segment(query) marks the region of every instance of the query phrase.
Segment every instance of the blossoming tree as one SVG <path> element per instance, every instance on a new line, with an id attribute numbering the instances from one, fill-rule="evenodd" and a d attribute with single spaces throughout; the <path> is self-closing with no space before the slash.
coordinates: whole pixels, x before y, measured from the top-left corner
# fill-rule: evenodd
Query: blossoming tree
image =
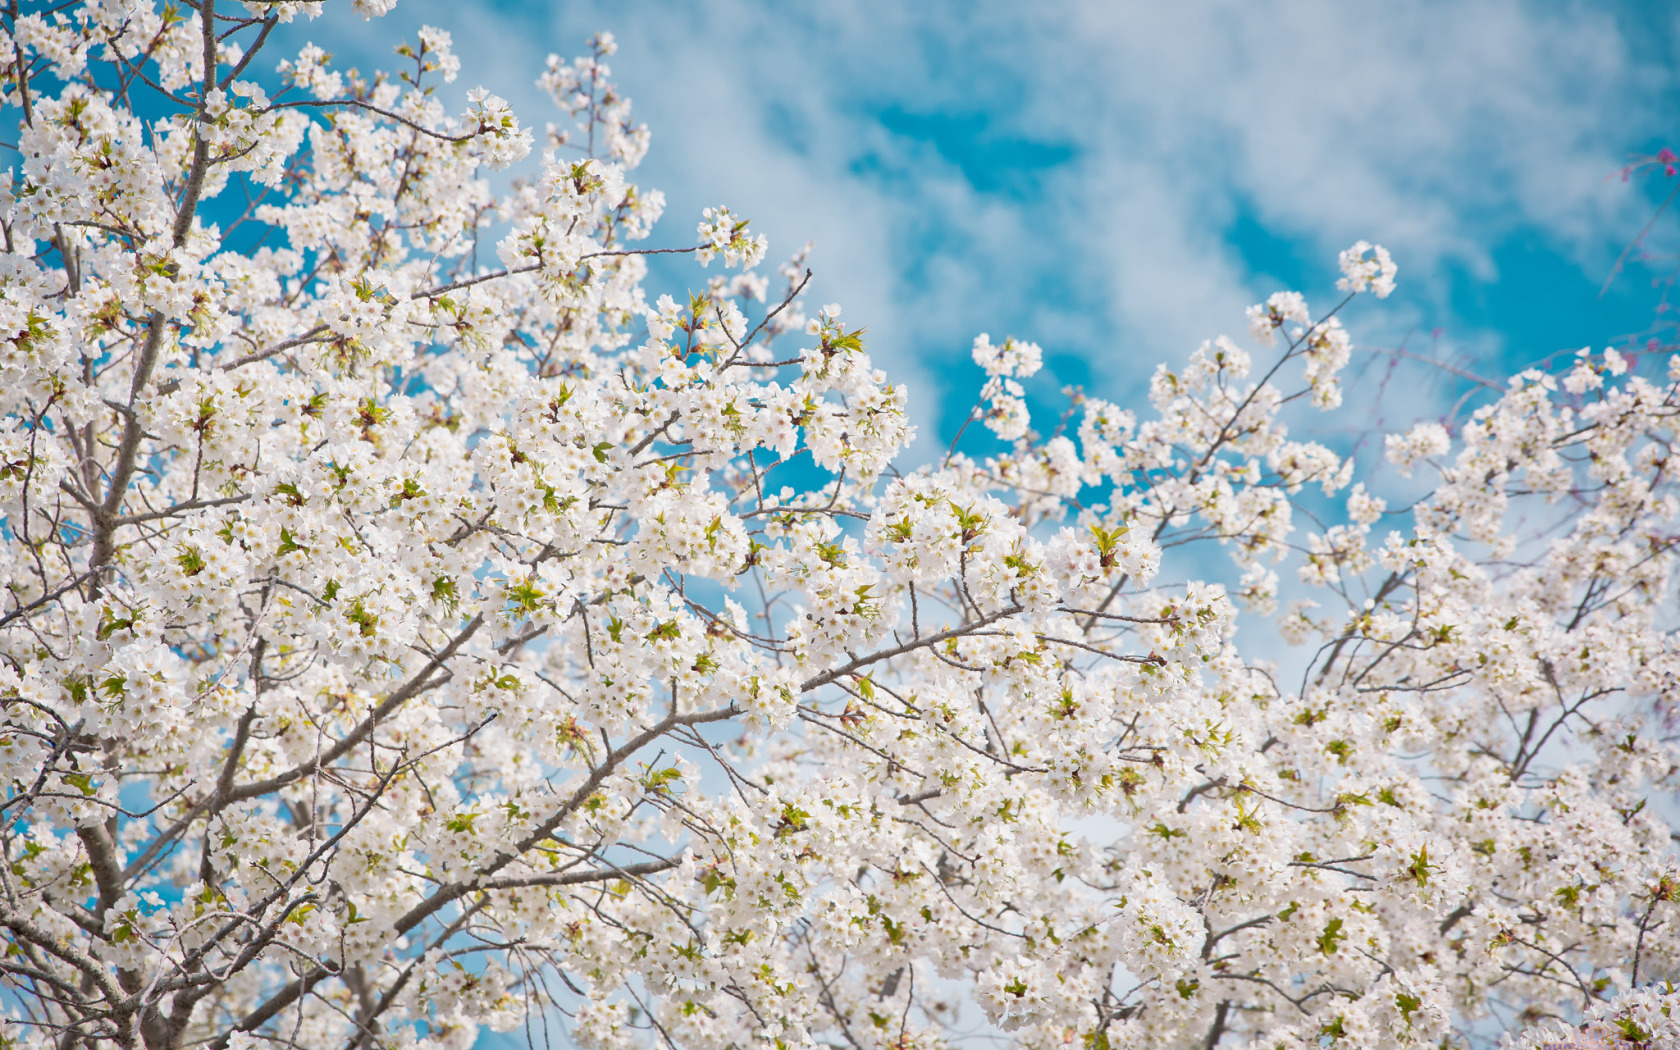
<path id="1" fill-rule="evenodd" d="M 1025 1048 L 1465 1046 L 1507 1028 L 1534 1046 L 1587 1016 L 1620 1038 L 1679 1039 L 1680 882 L 1663 809 L 1674 788 L 1676 380 L 1634 376 L 1617 355 L 1583 355 L 1561 375 L 1522 372 L 1452 433 L 1435 423 L 1387 439 L 1388 459 L 1426 480 L 1416 506 L 1390 510 L 1331 448 L 1291 438 L 1280 415 L 1296 400 L 1334 410 L 1351 341 L 1338 320 L 1283 292 L 1250 311 L 1250 351 L 1222 337 L 1154 376 L 1147 413 L 1083 399 L 1054 437 L 1031 434 L 1021 381 L 1040 366 L 1035 345 L 975 340 L 987 380 L 974 414 L 1008 449 L 905 466 L 906 404 L 834 306 L 806 315 L 800 257 L 772 293 L 762 240 L 725 207 L 703 214 L 697 242 L 643 248 L 664 201 L 628 179 L 649 143 L 603 65 L 611 40 L 540 78 L 564 115 L 524 174 L 494 193 L 488 172 L 525 160 L 534 136 L 482 91 L 453 116 L 432 90 L 458 70 L 445 33 L 425 29 L 388 76 L 334 71 L 321 48 L 262 58 L 273 28 L 320 6 L 300 0 L 94 0 L 27 12 L 14 2 L 1 20 L 0 77 L 17 130 L 0 265 L 0 807 L 1 1045 L 48 1048 L 469 1047 L 482 1029 L 597 1047 L 933 1047 L 1000 1035 Z M 722 264 L 677 298 L 643 291 L 654 250 Z M 1385 252 L 1360 244 L 1341 258 L 1345 292 L 1388 294 L 1396 271 Z M 1289 679 L 1238 645 L 1242 615 L 1305 647 Z M 1183 577 L 1219 547 L 1235 561 L 1233 590 Z M 1279 567 L 1320 600 L 1279 606 Z"/>

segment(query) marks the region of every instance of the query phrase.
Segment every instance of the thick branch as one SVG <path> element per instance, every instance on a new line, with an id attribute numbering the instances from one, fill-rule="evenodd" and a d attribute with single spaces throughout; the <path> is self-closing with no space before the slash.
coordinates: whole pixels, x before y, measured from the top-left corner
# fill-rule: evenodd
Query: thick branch
<path id="1" fill-rule="evenodd" d="M 231 803 L 263 796 L 305 777 L 341 758 L 368 737 L 378 725 L 404 703 L 425 689 L 431 681 L 431 675 L 453 656 L 483 625 L 483 615 L 478 613 L 451 642 L 431 658 L 419 673 L 390 695 L 350 732 L 319 755 L 291 769 L 263 780 L 233 788 L 225 797 Z"/>
<path id="2" fill-rule="evenodd" d="M 482 889 L 495 873 L 524 856 L 540 843 L 549 838 L 557 827 L 588 800 L 611 773 L 629 757 L 673 728 L 726 720 L 740 714 L 740 708 L 732 706 L 721 710 L 682 715 L 671 715 L 640 733 L 606 755 L 585 780 L 555 812 L 516 844 L 510 852 L 500 852 L 472 878 L 447 884 L 398 919 L 393 928 L 398 934 L 406 933 L 449 904 L 467 894 Z"/>

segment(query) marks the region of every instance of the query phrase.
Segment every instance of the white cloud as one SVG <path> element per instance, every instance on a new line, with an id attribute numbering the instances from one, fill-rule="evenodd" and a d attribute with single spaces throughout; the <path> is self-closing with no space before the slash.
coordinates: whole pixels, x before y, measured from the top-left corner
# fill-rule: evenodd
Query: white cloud
<path id="1" fill-rule="evenodd" d="M 1174 166 L 1196 161 L 1193 149 L 1213 139 L 1216 152 L 1200 158 L 1250 197 L 1265 218 L 1304 235 L 1340 239 L 1362 229 L 1406 245 L 1420 263 L 1459 255 L 1487 265 L 1482 234 L 1489 225 L 1529 221 L 1574 243 L 1583 255 L 1600 249 L 1608 211 L 1626 196 L 1598 191 L 1628 145 L 1627 135 L 1653 123 L 1658 114 L 1639 111 L 1637 90 L 1651 73 L 1634 68 L 1613 17 L 1603 9 L 1577 8 L 1548 12 L 1502 0 L 1395 5 L 1342 4 L 1312 0 L 1281 5 L 1087 5 L 1083 37 L 1111 63 L 1113 99 L 1151 129 L 1145 148 Z"/>

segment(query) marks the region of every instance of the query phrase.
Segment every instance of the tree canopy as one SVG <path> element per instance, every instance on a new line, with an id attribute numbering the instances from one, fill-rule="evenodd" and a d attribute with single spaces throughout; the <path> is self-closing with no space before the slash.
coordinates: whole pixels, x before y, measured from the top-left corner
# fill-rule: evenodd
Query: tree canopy
<path id="1" fill-rule="evenodd" d="M 984 384 L 963 429 L 911 460 L 907 392 L 871 361 L 864 327 L 808 303 L 804 253 L 766 274 L 767 243 L 727 206 L 698 215 L 697 238 L 652 239 L 665 199 L 632 179 L 650 141 L 609 72 L 610 36 L 540 74 L 562 120 L 539 137 L 482 90 L 452 114 L 436 90 L 460 70 L 447 32 L 426 28 L 381 75 L 336 69 L 322 48 L 265 54 L 274 27 L 321 8 L 305 0 L 92 0 L 22 12 L 0 16 L 0 86 L 17 126 L 0 256 L 0 927 L 1 1045 L 40 1048 L 470 1048 L 485 1029 L 540 1046 L 909 1050 L 1000 1039 L 1025 1048 L 1352 1048 L 1543 1044 L 1588 1019 L 1615 1038 L 1680 1046 L 1680 874 L 1666 817 L 1676 785 L 1675 484 L 1680 365 L 1594 352 L 1484 388 L 1468 415 L 1387 436 L 1383 452 L 1422 495 L 1393 508 L 1370 487 L 1371 465 L 1289 432 L 1300 414 L 1339 411 L 1352 342 L 1341 315 L 1394 289 L 1395 262 L 1363 241 L 1340 256 L 1342 300 L 1316 313 L 1293 291 L 1251 308 L 1243 341 L 1217 337 L 1152 377 L 1147 408 L 1076 395 L 1048 437 L 1034 430 L 1023 382 L 1042 366 L 1036 344 L 975 339 Z M 653 252 L 693 255 L 695 288 L 649 289 Z"/>

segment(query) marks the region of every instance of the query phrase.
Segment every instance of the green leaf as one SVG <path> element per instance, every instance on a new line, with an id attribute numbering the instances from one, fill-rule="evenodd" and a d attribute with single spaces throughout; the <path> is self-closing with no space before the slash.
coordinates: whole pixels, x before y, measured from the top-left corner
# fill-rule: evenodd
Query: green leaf
<path id="1" fill-rule="evenodd" d="M 366 610 L 359 598 L 345 615 L 346 619 L 357 626 L 362 637 L 369 637 L 373 636 L 380 621 L 378 616 Z"/>
<path id="2" fill-rule="evenodd" d="M 455 581 L 451 577 L 439 576 L 433 581 L 432 590 L 432 596 L 433 600 L 442 604 L 452 612 L 459 606 L 459 597 Z"/>
<path id="3" fill-rule="evenodd" d="M 545 597 L 545 593 L 528 581 L 524 581 L 518 586 L 509 590 L 508 595 L 509 601 L 521 612 L 528 613 L 536 611 L 540 606 L 541 600 Z"/>
<path id="4" fill-rule="evenodd" d="M 1427 847 L 1423 846 L 1412 858 L 1411 864 L 1405 870 L 1414 880 L 1419 888 L 1426 887 L 1431 866 L 1428 858 Z"/>
<path id="5" fill-rule="evenodd" d="M 276 554 L 277 557 L 282 557 L 290 553 L 297 552 L 308 553 L 309 548 L 296 542 L 295 538 L 290 533 L 288 529 L 281 527 L 281 542 Z"/>
<path id="6" fill-rule="evenodd" d="M 197 547 L 184 547 L 177 556 L 176 560 L 184 575 L 190 577 L 196 576 L 204 570 L 206 563 Z"/>
<path id="7" fill-rule="evenodd" d="M 306 501 L 299 488 L 294 483 L 286 482 L 275 485 L 275 492 L 286 497 L 286 502 L 293 507 L 302 506 Z"/>
<path id="8" fill-rule="evenodd" d="M 829 342 L 829 348 L 854 352 L 861 352 L 863 348 L 862 338 L 866 333 L 866 329 L 860 328 L 836 337 Z"/>
<path id="9" fill-rule="evenodd" d="M 1410 1026 L 1412 1014 L 1422 1007 L 1420 997 L 1401 992 L 1396 994 L 1395 1002 L 1405 1022 Z"/>
<path id="10" fill-rule="evenodd" d="M 1345 935 L 1340 932 L 1343 926 L 1343 920 L 1339 918 L 1332 918 L 1328 923 L 1323 933 L 1318 939 L 1317 943 L 1320 951 L 1327 956 L 1336 954 L 1338 943 Z"/>
<path id="11" fill-rule="evenodd" d="M 1631 1018 L 1619 1018 L 1615 1022 L 1617 1028 L 1625 1040 L 1636 1045 L 1647 1045 L 1652 1038 L 1651 1034 Z"/>
<path id="12" fill-rule="evenodd" d="M 96 630 L 96 638 L 101 641 L 107 640 L 114 631 L 121 629 L 128 629 L 133 627 L 135 620 L 131 618 L 112 618 L 107 612 Z"/>

